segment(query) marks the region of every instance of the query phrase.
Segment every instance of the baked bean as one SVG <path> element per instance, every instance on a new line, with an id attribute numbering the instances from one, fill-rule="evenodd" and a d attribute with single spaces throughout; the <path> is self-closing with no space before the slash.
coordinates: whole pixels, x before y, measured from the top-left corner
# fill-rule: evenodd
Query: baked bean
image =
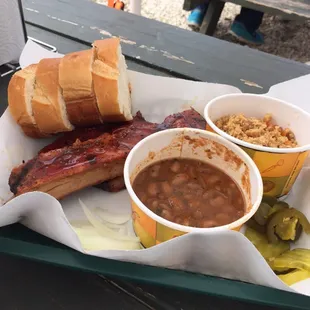
<path id="1" fill-rule="evenodd" d="M 187 185 L 188 188 L 192 190 L 201 190 L 202 188 L 200 184 L 193 182 L 189 182 Z"/>
<path id="2" fill-rule="evenodd" d="M 236 211 L 237 218 L 239 218 L 243 216 L 244 215 L 244 211 L 242 210 L 237 210 L 237 213 Z"/>
<path id="3" fill-rule="evenodd" d="M 157 200 L 153 200 L 153 202 L 151 204 L 153 209 L 156 209 L 159 205 L 159 201 Z"/>
<path id="4" fill-rule="evenodd" d="M 146 203 L 146 202 L 148 198 L 147 194 L 144 192 L 140 193 L 137 193 L 137 195 L 142 203 Z"/>
<path id="5" fill-rule="evenodd" d="M 230 182 L 228 186 L 230 187 L 228 188 L 235 189 L 237 188 L 237 185 L 235 183 L 231 182 L 231 184 Z"/>
<path id="6" fill-rule="evenodd" d="M 243 216 L 245 207 L 242 193 L 239 188 L 230 177 L 220 170 L 206 163 L 188 159 L 168 159 L 146 168 L 138 174 L 134 182 L 133 187 L 135 192 L 141 201 L 152 211 L 162 217 L 170 221 L 180 224 L 193 227 L 215 227 L 230 223 Z"/>
<path id="7" fill-rule="evenodd" d="M 157 178 L 159 176 L 160 166 L 161 165 L 154 165 L 150 171 L 150 176 L 154 178 Z"/>
<path id="8" fill-rule="evenodd" d="M 170 205 L 173 209 L 181 210 L 185 209 L 185 206 L 183 202 L 179 197 L 174 196 L 169 198 L 168 197 L 168 201 Z"/>
<path id="9" fill-rule="evenodd" d="M 190 202 L 189 203 L 189 207 L 192 209 L 198 209 L 200 206 L 200 201 L 195 200 Z"/>
<path id="10" fill-rule="evenodd" d="M 189 180 L 189 176 L 187 174 L 181 173 L 179 174 L 178 174 L 173 178 L 172 183 L 173 186 L 177 186 L 183 184 Z"/>
<path id="11" fill-rule="evenodd" d="M 213 174 L 214 175 L 210 175 L 207 180 L 208 186 L 214 186 L 218 181 L 219 183 L 220 179 L 219 175 Z"/>
<path id="12" fill-rule="evenodd" d="M 186 218 L 182 221 L 182 225 L 187 226 L 189 226 L 190 222 L 189 218 Z"/>
<path id="13" fill-rule="evenodd" d="M 157 183 L 149 183 L 147 191 L 149 195 L 153 197 L 157 196 L 160 192 L 160 191 L 159 187 Z"/>
<path id="14" fill-rule="evenodd" d="M 202 212 L 200 210 L 196 210 L 193 214 L 193 217 L 198 220 L 200 220 L 203 216 Z"/>
<path id="15" fill-rule="evenodd" d="M 221 191 L 221 186 L 217 185 L 214 187 L 217 191 Z"/>
<path id="16" fill-rule="evenodd" d="M 165 209 L 161 212 L 161 216 L 169 221 L 171 221 L 173 218 L 173 216 L 170 210 Z"/>
<path id="17" fill-rule="evenodd" d="M 231 205 L 230 204 L 226 204 L 225 207 L 225 213 L 226 213 L 232 216 L 232 215 L 236 213 L 236 209 Z"/>
<path id="18" fill-rule="evenodd" d="M 198 178 L 197 177 L 197 172 L 194 166 L 189 166 L 188 171 L 190 177 L 194 179 Z"/>
<path id="19" fill-rule="evenodd" d="M 168 204 L 164 203 L 160 203 L 159 206 L 161 209 L 169 210 L 170 208 L 170 206 Z"/>
<path id="20" fill-rule="evenodd" d="M 161 194 L 158 194 L 158 198 L 162 200 L 164 200 L 166 198 L 164 194 L 163 193 L 159 193 Z"/>
<path id="21" fill-rule="evenodd" d="M 199 175 L 197 179 L 198 179 L 200 185 L 204 190 L 207 186 L 207 182 L 206 184 L 204 177 L 200 175 Z"/>
<path id="22" fill-rule="evenodd" d="M 230 219 L 229 215 L 224 213 L 218 213 L 220 214 L 216 214 L 215 218 L 219 223 L 223 224 L 227 224 L 231 221 L 229 221 Z"/>
<path id="23" fill-rule="evenodd" d="M 175 173 L 178 173 L 180 170 L 181 166 L 179 161 L 178 160 L 174 160 L 171 166 L 170 165 L 170 170 Z"/>
<path id="24" fill-rule="evenodd" d="M 156 199 L 152 198 L 150 198 L 146 200 L 147 207 L 148 206 L 149 206 L 153 209 L 155 209 L 158 205 L 158 204 L 153 207 L 153 202 L 155 201 L 159 201 L 155 198 Z"/>
<path id="25" fill-rule="evenodd" d="M 216 196 L 218 193 L 218 192 L 212 189 L 211 189 L 207 191 L 202 195 L 203 200 L 204 199 L 205 200 L 209 200 Z"/>
<path id="26" fill-rule="evenodd" d="M 174 221 L 176 222 L 174 223 L 181 224 L 182 224 L 182 218 L 180 217 L 176 217 Z"/>
<path id="27" fill-rule="evenodd" d="M 195 199 L 195 196 L 194 195 L 189 193 L 190 194 L 184 194 L 183 198 L 184 196 L 184 200 L 185 199 L 189 201 Z"/>
<path id="28" fill-rule="evenodd" d="M 224 205 L 227 201 L 227 199 L 221 195 L 218 195 L 216 196 L 212 198 L 211 198 L 209 202 L 211 206 L 216 207 L 220 207 Z"/>
<path id="29" fill-rule="evenodd" d="M 213 220 L 207 219 L 204 220 L 200 222 L 202 224 L 200 225 L 198 226 L 201 227 L 206 228 L 219 226 L 217 222 Z"/>
<path id="30" fill-rule="evenodd" d="M 169 181 L 165 181 L 161 183 L 162 189 L 165 195 L 168 196 L 172 194 L 173 192 L 173 190 L 171 186 L 168 182 Z"/>

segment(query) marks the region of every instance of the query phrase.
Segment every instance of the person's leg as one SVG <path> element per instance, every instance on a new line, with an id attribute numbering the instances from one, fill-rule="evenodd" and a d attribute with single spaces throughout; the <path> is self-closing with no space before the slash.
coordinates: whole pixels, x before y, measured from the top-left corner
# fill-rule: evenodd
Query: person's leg
<path id="1" fill-rule="evenodd" d="M 235 19 L 233 23 L 229 32 L 241 41 L 248 44 L 252 44 L 259 45 L 264 43 L 264 39 L 262 34 L 258 30 L 262 22 L 263 17 L 264 13 L 253 10 L 252 9 L 242 8 L 240 13 Z"/>
<path id="2" fill-rule="evenodd" d="M 201 25 L 208 6 L 209 1 L 208 0 L 204 0 L 206 1 L 201 5 L 197 6 L 194 10 L 192 10 L 188 17 L 187 23 L 191 28 L 195 29 L 195 30 L 200 28 Z"/>
<path id="3" fill-rule="evenodd" d="M 253 33 L 257 31 L 260 26 L 261 25 L 264 14 L 264 13 L 250 9 L 246 8 L 242 8 L 239 15 L 236 16 L 235 21 L 237 21 L 243 24 L 250 33 Z"/>

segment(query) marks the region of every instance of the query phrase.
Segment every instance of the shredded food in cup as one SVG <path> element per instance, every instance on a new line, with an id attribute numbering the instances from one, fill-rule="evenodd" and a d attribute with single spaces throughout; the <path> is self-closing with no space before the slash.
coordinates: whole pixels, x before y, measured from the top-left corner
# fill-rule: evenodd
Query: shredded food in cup
<path id="1" fill-rule="evenodd" d="M 241 113 L 239 114 L 227 115 L 215 121 L 215 125 L 220 129 L 232 136 L 243 141 L 254 144 L 268 147 L 279 148 L 292 148 L 297 147 L 297 142 L 294 133 L 288 128 L 283 129 L 283 128 L 273 123 L 271 114 L 266 114 L 263 119 L 252 117 L 247 117 Z"/>

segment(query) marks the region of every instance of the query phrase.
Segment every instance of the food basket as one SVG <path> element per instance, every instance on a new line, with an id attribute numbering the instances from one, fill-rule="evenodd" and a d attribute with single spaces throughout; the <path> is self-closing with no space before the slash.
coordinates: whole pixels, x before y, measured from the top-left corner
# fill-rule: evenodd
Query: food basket
<path id="1" fill-rule="evenodd" d="M 217 232 L 207 234 L 191 233 L 151 248 L 134 251 L 113 250 L 95 251 L 85 251 L 71 225 L 84 217 L 82 208 L 78 208 L 80 199 L 89 207 L 93 203 L 116 208 L 123 212 L 130 212 L 129 196 L 124 192 L 117 194 L 98 194 L 96 189 L 80 191 L 78 196 L 69 197 L 60 203 L 50 196 L 40 193 L 30 193 L 26 200 L 21 196 L 2 207 L 0 225 L 4 226 L 19 222 L 37 233 L 30 231 L 18 224 L 2 228 L 0 240 L 1 252 L 50 263 L 127 279 L 137 280 L 165 286 L 194 291 L 276 306 L 285 306 L 290 309 L 308 309 L 309 298 L 284 285 L 274 274 L 252 244 L 242 234 L 233 231 Z M 193 82 L 152 76 L 130 72 L 134 113 L 140 110 L 147 120 L 160 123 L 164 117 L 192 107 L 202 114 L 206 103 L 217 96 L 233 93 L 240 93 L 238 89 L 225 85 Z M 7 150 L 2 156 L 2 177 L 0 189 L 3 203 L 7 197 L 7 175 L 12 167 L 22 158 L 26 160 L 32 157 L 38 149 L 45 145 L 47 141 L 31 142 L 23 137 L 10 118 L 7 111 L 0 121 L 2 150 Z M 307 207 L 307 194 L 297 181 L 289 197 L 291 204 L 299 203 L 301 208 Z M 283 88 L 287 89 L 289 82 L 284 85 L 277 85 L 268 93 L 276 98 Z M 299 95 L 308 87 L 309 76 L 299 79 Z M 300 95 L 291 103 L 297 104 L 303 108 L 307 107 L 307 100 Z M 299 177 L 307 179 L 307 168 Z M 24 51 L 24 60 L 27 52 L 27 45 Z M 9 148 L 7 142 L 13 142 Z M 295 87 L 291 92 L 298 92 Z M 212 247 L 212 252 L 205 252 Z M 242 256 L 237 249 L 242 249 Z M 146 90 L 139 92 L 134 89 Z M 151 89 L 147 85 L 154 85 Z M 6 132 L 10 132 L 9 139 Z M 216 243 L 216 247 L 209 246 Z M 301 289 L 300 293 L 307 293 Z M 38 48 L 36 56 L 40 53 Z"/>

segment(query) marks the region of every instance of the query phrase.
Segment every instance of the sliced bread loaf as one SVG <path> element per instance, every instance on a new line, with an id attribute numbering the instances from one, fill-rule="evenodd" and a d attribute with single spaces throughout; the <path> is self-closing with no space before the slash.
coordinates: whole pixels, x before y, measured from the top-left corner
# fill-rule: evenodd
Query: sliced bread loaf
<path id="1" fill-rule="evenodd" d="M 127 73 L 127 68 L 124 56 L 123 57 L 119 38 L 112 38 L 104 40 L 98 40 L 93 43 L 94 53 L 94 61 L 92 67 L 92 73 L 94 85 L 94 88 L 98 106 L 102 119 L 109 122 L 128 121 L 132 119 L 131 108 L 131 99 L 129 87 L 129 79 Z"/>
<path id="2" fill-rule="evenodd" d="M 59 85 L 59 70 L 60 58 L 51 58 L 49 59 L 42 59 L 39 63 L 36 72 L 36 82 L 34 91 L 34 95 L 32 99 L 32 106 L 35 120 L 38 126 L 40 131 L 49 134 L 67 131 L 71 131 L 73 127 L 68 118 L 66 107 Z"/>
<path id="3" fill-rule="evenodd" d="M 44 136 L 40 131 L 35 120 L 31 103 L 34 91 L 36 69 L 38 65 L 34 64 L 27 67 L 22 70 L 16 72 L 12 77 L 9 84 L 8 89 L 8 101 L 9 107 L 11 114 L 14 119 L 21 127 L 25 134 L 31 137 L 38 138 Z"/>
<path id="4" fill-rule="evenodd" d="M 66 104 L 67 111 L 70 122 L 74 125 L 79 126 L 95 125 L 101 123 L 101 117 L 98 109 L 95 95 L 93 87 L 93 83 L 91 69 L 94 57 L 93 56 L 94 50 L 92 49 L 76 52 L 65 55 L 60 62 L 59 69 L 59 83 L 63 93 L 64 100 Z"/>

